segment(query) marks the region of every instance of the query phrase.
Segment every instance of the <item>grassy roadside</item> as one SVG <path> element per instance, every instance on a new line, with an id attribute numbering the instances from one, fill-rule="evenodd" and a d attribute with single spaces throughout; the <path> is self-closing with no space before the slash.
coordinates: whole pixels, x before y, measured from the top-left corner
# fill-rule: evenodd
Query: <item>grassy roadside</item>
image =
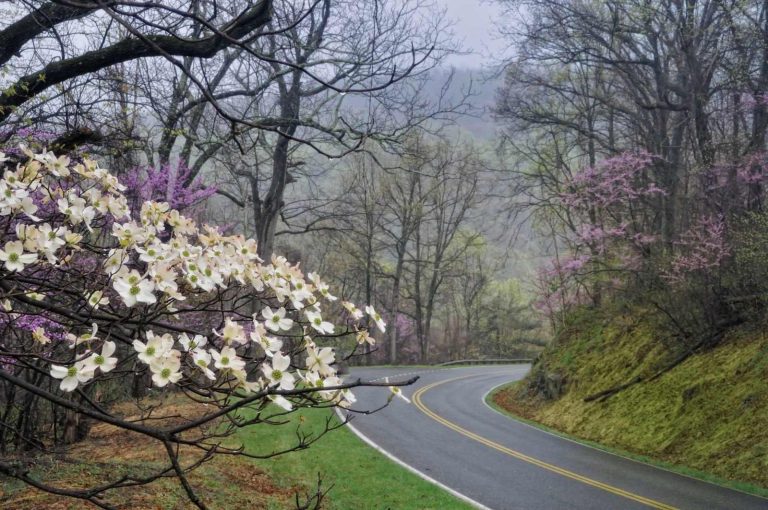
<path id="1" fill-rule="evenodd" d="M 680 464 L 669 462 L 659 458 L 604 444 L 575 435 L 541 423 L 532 418 L 536 414 L 530 406 L 516 397 L 523 381 L 516 381 L 495 388 L 486 397 L 486 403 L 495 410 L 511 418 L 552 434 L 596 449 L 651 465 L 655 467 L 725 487 L 763 497 L 768 498 L 768 489 L 751 483 L 726 479 L 711 473 Z"/>
<path id="2" fill-rule="evenodd" d="M 287 487 L 299 487 L 305 492 L 314 490 L 319 472 L 322 477 L 324 487 L 333 486 L 328 499 L 326 509 L 389 509 L 438 510 L 467 509 L 471 507 L 401 467 L 366 445 L 345 427 L 333 431 L 306 450 L 296 452 L 266 461 L 254 461 L 255 465 L 265 470 L 281 485 Z M 306 409 L 292 415 L 290 425 L 274 427 L 264 435 L 261 431 L 243 432 L 241 438 L 246 446 L 254 450 L 287 447 L 296 441 L 295 431 L 300 423 L 302 431 L 315 434 L 321 431 L 329 411 L 321 409 Z"/>
<path id="3" fill-rule="evenodd" d="M 236 508 L 275 510 L 295 508 L 295 493 L 306 499 L 306 494 L 316 492 L 319 473 L 323 490 L 332 487 L 321 508 L 330 510 L 362 509 L 465 510 L 471 507 L 394 463 L 366 445 L 344 427 L 330 432 L 308 448 L 268 460 L 254 460 L 243 457 L 219 456 L 194 471 L 189 480 L 212 510 Z M 140 436 L 103 425 L 97 425 L 87 440 L 74 446 L 69 454 L 39 458 L 31 471 L 35 476 L 57 486 L 76 487 L 90 486 L 131 473 L 148 473 L 165 465 L 164 453 L 157 443 Z M 329 409 L 303 409 L 290 415 L 287 423 L 277 426 L 259 426 L 239 432 L 237 438 L 250 452 L 264 454 L 295 446 L 298 434 L 316 434 L 324 429 L 327 418 L 337 420 Z M 175 510 L 193 508 L 187 501 L 179 484 L 175 480 L 161 479 L 149 485 L 126 489 L 110 495 L 109 501 L 121 510 Z M 77 510 L 96 507 L 81 501 L 48 494 L 0 476 L 0 508 L 19 510 Z M 189 416 L 195 410 L 178 404 L 169 412 Z"/>
<path id="4" fill-rule="evenodd" d="M 754 330 L 734 330 L 718 347 L 695 355 L 652 382 L 637 384 L 601 402 L 584 402 L 584 397 L 625 382 L 641 374 L 655 372 L 665 358 L 652 325 L 627 316 L 614 315 L 609 317 L 585 317 L 572 323 L 555 344 L 546 350 L 530 376 L 519 383 L 499 388 L 489 396 L 490 405 L 534 426 L 588 445 L 676 472 L 768 498 L 768 406 L 768 334 Z M 542 381 L 552 377 L 564 381 L 564 390 L 558 398 L 546 398 L 540 391 Z"/>

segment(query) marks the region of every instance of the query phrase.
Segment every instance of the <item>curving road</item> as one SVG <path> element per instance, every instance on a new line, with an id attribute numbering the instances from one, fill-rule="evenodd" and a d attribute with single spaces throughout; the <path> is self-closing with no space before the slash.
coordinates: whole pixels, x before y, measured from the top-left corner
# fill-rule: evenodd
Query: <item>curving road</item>
<path id="1" fill-rule="evenodd" d="M 475 506 L 498 510 L 527 509 L 639 509 L 768 510 L 768 500 L 690 478 L 594 449 L 545 432 L 500 414 L 484 404 L 484 397 L 492 388 L 509 381 L 522 378 L 528 370 L 528 365 L 514 365 L 435 369 L 371 368 L 353 370 L 351 376 L 370 380 L 389 377 L 390 381 L 405 379 L 415 374 L 421 377 L 416 384 L 404 389 L 412 404 L 397 399 L 388 407 L 372 415 L 353 415 L 353 428 L 392 456 L 474 502 Z M 355 391 L 358 401 L 354 409 L 363 410 L 377 408 L 386 401 L 387 394 L 379 388 L 360 388 Z"/>

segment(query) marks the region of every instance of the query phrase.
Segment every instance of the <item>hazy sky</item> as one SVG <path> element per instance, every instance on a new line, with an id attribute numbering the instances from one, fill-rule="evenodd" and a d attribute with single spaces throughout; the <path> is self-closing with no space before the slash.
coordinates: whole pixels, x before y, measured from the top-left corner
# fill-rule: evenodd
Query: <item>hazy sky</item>
<path id="1" fill-rule="evenodd" d="M 463 41 L 465 48 L 472 50 L 472 54 L 451 57 L 447 63 L 460 67 L 479 67 L 483 64 L 490 63 L 488 55 L 498 55 L 504 51 L 505 44 L 495 36 L 494 22 L 499 19 L 501 10 L 496 2 L 485 0 L 437 0 L 437 4 L 444 5 L 447 9 L 448 17 L 455 23 L 453 29 L 458 39 Z"/>

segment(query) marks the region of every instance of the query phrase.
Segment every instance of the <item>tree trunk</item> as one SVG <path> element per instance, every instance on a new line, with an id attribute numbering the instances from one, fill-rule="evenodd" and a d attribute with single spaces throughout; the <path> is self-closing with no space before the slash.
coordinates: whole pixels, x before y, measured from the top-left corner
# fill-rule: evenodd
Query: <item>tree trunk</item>
<path id="1" fill-rule="evenodd" d="M 389 353 L 389 362 L 394 365 L 397 361 L 397 344 L 398 340 L 397 319 L 399 308 L 402 275 L 404 263 L 404 253 L 398 252 L 398 257 L 394 277 L 392 293 L 391 309 L 390 328 L 388 333 Z"/>

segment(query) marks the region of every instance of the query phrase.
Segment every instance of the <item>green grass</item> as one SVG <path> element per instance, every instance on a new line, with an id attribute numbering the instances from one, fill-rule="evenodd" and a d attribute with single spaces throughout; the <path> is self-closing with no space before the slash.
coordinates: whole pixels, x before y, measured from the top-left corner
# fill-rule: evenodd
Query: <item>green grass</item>
<path id="1" fill-rule="evenodd" d="M 486 396 L 486 403 L 495 410 L 514 419 L 554 435 L 600 450 L 627 458 L 673 472 L 733 489 L 768 498 L 768 489 L 763 488 L 749 483 L 728 480 L 706 472 L 685 466 L 666 462 L 646 455 L 642 455 L 606 445 L 569 434 L 521 416 L 498 404 L 495 397 L 504 392 L 514 392 L 521 381 L 515 381 L 496 388 Z"/>
<path id="2" fill-rule="evenodd" d="M 506 390 L 505 403 L 514 413 L 598 447 L 682 473 L 764 496 L 768 495 L 768 369 L 768 336 L 763 331 L 744 328 L 732 331 L 716 348 L 696 354 L 655 380 L 631 386 L 603 401 L 584 402 L 585 397 L 626 382 L 636 377 L 654 374 L 673 357 L 660 340 L 662 334 L 650 319 L 640 319 L 642 310 L 602 312 L 592 310 L 574 316 L 552 345 L 542 355 L 533 373 L 559 376 L 566 381 L 565 393 L 557 400 L 546 400 L 540 395 L 530 395 L 528 383 L 533 380 L 531 376 L 520 385 Z"/>
<path id="3" fill-rule="evenodd" d="M 346 428 L 340 428 L 329 433 L 306 449 L 263 461 L 253 461 L 259 468 L 264 469 L 276 483 L 299 489 L 301 493 L 314 492 L 319 472 L 324 488 L 333 485 L 324 508 L 335 509 L 403 509 L 434 510 L 470 509 L 470 506 L 404 469 L 366 445 Z M 259 427 L 252 432 L 244 431 L 239 436 L 249 451 L 267 452 L 296 445 L 296 431 L 317 434 L 322 431 L 327 417 L 331 411 L 327 409 L 303 409 L 291 415 L 291 424 L 272 427 Z M 334 423 L 338 423 L 337 418 L 333 416 Z"/>
<path id="4" fill-rule="evenodd" d="M 318 474 L 322 480 L 321 490 L 331 489 L 321 506 L 325 510 L 401 510 L 465 510 L 471 507 L 391 461 L 364 443 L 345 427 L 333 430 L 305 449 L 264 460 L 222 455 L 203 465 L 191 475 L 190 481 L 211 508 L 253 508 L 275 510 L 295 508 L 294 494 L 298 493 L 302 502 L 317 491 Z M 33 471 L 35 476 L 63 487 L 77 487 L 84 483 L 97 484 L 109 479 L 113 480 L 126 472 L 135 474 L 165 466 L 165 455 L 155 441 L 106 427 L 100 427 L 88 441 L 76 445 L 67 460 L 56 455 L 39 458 Z M 261 455 L 290 448 L 297 444 L 297 432 L 315 437 L 324 430 L 328 417 L 334 425 L 340 423 L 330 409 L 300 409 L 287 416 L 288 423 L 273 426 L 264 424 L 241 430 L 234 439 L 243 445 L 248 453 Z M 177 510 L 191 508 L 181 487 L 175 480 L 161 479 L 151 485 L 128 489 L 110 495 L 110 501 L 120 507 L 135 510 Z M 21 483 L 3 479 L 0 485 L 0 508 L 72 510 L 86 508 L 82 502 L 36 491 Z"/>

